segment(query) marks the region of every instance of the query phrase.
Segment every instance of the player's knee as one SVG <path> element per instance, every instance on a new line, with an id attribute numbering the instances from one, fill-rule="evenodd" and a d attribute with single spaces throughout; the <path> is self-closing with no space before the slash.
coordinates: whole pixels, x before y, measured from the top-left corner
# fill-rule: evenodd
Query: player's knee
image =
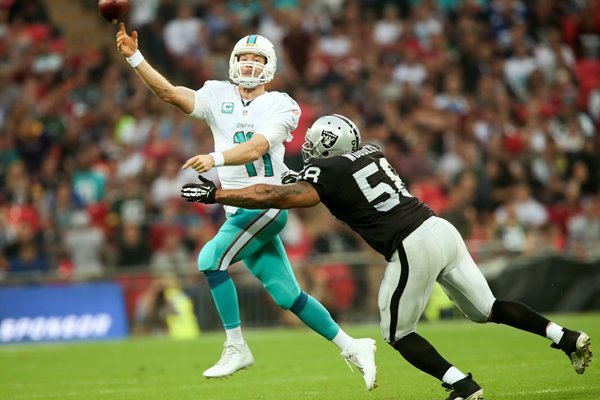
<path id="1" fill-rule="evenodd" d="M 203 252 L 199 252 L 201 253 L 198 256 L 197 263 L 199 272 L 208 272 L 213 271 L 217 269 L 217 266 L 214 260 L 214 257 L 209 257 L 203 254 Z"/>
<path id="2" fill-rule="evenodd" d="M 411 331 L 398 332 L 398 330 L 393 338 L 389 337 L 384 337 L 385 341 L 391 346 L 396 349 L 396 345 L 412 333 L 415 331 L 413 330 L 409 330 Z"/>
<path id="3" fill-rule="evenodd" d="M 297 297 L 293 294 L 286 288 L 282 285 L 272 285 L 266 285 L 265 287 L 267 291 L 277 306 L 285 310 L 289 310 L 293 308 Z"/>
<path id="4" fill-rule="evenodd" d="M 479 312 L 473 312 L 466 315 L 466 317 L 471 321 L 477 323 L 484 323 L 488 322 L 488 319 L 489 313 Z"/>
<path id="5" fill-rule="evenodd" d="M 483 301 L 480 301 L 476 303 L 471 303 L 465 306 L 459 306 L 460 311 L 471 321 L 478 323 L 484 323 L 488 322 L 490 317 L 492 313 L 492 308 L 494 303 L 496 299 L 492 296 Z"/>
<path id="6" fill-rule="evenodd" d="M 202 263 L 198 262 L 198 271 L 204 273 L 214 271 L 214 269 L 211 265 L 206 263 Z"/>

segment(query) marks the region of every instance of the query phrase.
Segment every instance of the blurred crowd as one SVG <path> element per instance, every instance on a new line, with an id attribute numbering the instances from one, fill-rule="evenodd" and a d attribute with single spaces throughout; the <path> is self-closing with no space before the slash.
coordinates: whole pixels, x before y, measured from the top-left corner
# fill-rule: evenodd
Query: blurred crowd
<path id="1" fill-rule="evenodd" d="M 567 252 L 587 260 L 600 242 L 600 214 L 598 132 L 600 125 L 600 0 L 189 0 L 132 0 L 126 29 L 138 31 L 141 51 L 154 67 L 176 84 L 198 89 L 206 79 L 228 80 L 229 53 L 237 39 L 252 32 L 266 36 L 277 46 L 278 71 L 268 90 L 286 91 L 300 103 L 303 113 L 293 141 L 287 145 L 286 158 L 290 169 L 302 168 L 300 148 L 306 128 L 321 114 L 342 113 L 358 123 L 365 142 L 380 144 L 411 191 L 459 228 L 477 260 L 495 254 L 518 255 L 552 251 Z M 52 0 L 0 0 L 0 276 L 4 279 L 32 275 L 93 278 L 115 271 L 194 272 L 197 253 L 224 217 L 221 206 L 190 205 L 179 198 L 180 185 L 196 179 L 195 174 L 179 170 L 189 156 L 212 151 L 212 137 L 208 127 L 155 98 L 110 44 L 103 48 L 67 49 L 63 30 L 49 18 Z M 308 263 L 318 255 L 363 250 L 363 245 L 340 224 L 322 224 L 331 217 L 320 208 L 292 212 L 283 237 L 293 263 Z M 349 272 L 334 265 L 311 277 L 317 280 Z M 96 13 L 95 2 L 72 2 L 84 12 Z M 351 279 L 341 275 L 342 291 L 357 291 Z M 364 268 L 352 268 L 350 274 L 364 274 Z"/>

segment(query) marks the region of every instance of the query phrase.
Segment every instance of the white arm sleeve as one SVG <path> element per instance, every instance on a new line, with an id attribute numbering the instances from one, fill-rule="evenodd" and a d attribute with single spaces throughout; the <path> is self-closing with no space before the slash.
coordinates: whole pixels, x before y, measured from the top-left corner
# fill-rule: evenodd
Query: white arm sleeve
<path id="1" fill-rule="evenodd" d="M 215 88 L 215 81 L 206 81 L 202 88 L 195 91 L 195 102 L 194 109 L 189 115 L 194 118 L 198 119 L 207 120 L 210 114 L 210 100 L 212 95 Z"/>
<path id="2" fill-rule="evenodd" d="M 269 143 L 270 148 L 292 140 L 291 132 L 297 127 L 301 112 L 299 105 L 289 96 L 282 94 L 280 102 L 275 110 L 261 125 L 257 127 L 256 132 L 265 137 Z"/>

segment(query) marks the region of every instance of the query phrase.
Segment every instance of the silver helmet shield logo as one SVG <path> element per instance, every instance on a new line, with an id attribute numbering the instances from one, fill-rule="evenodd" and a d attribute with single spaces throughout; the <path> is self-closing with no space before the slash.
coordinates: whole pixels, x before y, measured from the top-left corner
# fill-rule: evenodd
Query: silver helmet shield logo
<path id="1" fill-rule="evenodd" d="M 330 131 L 323 130 L 321 134 L 321 144 L 322 144 L 324 148 L 329 149 L 333 147 L 336 143 L 338 138 L 338 136 L 334 134 Z"/>

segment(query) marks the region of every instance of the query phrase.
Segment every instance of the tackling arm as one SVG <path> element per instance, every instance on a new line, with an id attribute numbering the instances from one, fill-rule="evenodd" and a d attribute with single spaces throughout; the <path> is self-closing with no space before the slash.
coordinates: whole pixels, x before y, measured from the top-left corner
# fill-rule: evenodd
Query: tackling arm
<path id="1" fill-rule="evenodd" d="M 241 189 L 217 189 L 215 199 L 217 203 L 249 209 L 275 208 L 277 209 L 304 208 L 314 206 L 320 202 L 320 198 L 317 192 L 312 185 L 304 181 L 301 181 L 294 184 L 284 185 L 270 185 L 262 184 L 254 185 Z"/>
<path id="2" fill-rule="evenodd" d="M 135 67 L 136 73 L 150 90 L 162 100 L 177 107 L 187 114 L 191 113 L 194 109 L 195 103 L 195 94 L 193 90 L 182 86 L 174 86 L 145 60 Z M 116 38 L 117 48 L 122 55 L 126 57 L 130 57 L 138 51 L 138 35 L 135 30 L 130 37 L 126 32 L 124 23 L 120 23 Z"/>

